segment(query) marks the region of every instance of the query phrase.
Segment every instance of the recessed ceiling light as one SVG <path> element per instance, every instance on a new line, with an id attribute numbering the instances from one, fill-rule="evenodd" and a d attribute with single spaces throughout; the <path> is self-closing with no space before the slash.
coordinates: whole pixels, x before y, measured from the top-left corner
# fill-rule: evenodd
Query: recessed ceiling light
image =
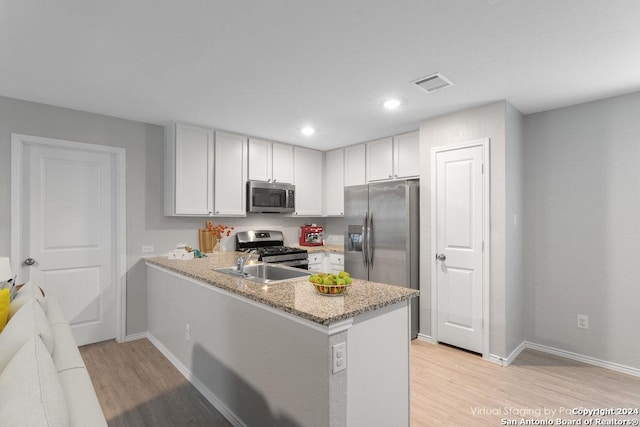
<path id="1" fill-rule="evenodd" d="M 303 134 L 306 136 L 310 136 L 314 134 L 315 133 L 315 129 L 312 127 L 306 126 L 301 129 L 302 134 Z"/>
<path id="2" fill-rule="evenodd" d="M 389 99 L 385 101 L 384 101 L 383 105 L 386 109 L 391 110 L 398 108 L 401 102 L 399 100 L 395 99 Z"/>

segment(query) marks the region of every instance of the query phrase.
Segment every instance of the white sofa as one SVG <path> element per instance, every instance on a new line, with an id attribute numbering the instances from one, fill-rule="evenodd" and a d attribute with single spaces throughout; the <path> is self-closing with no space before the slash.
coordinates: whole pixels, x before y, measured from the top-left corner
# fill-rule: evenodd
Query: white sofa
<path id="1" fill-rule="evenodd" d="M 43 297 L 39 289 L 27 283 L 16 295 L 9 308 L 9 321 L 0 335 L 0 425 L 49 426 L 106 426 L 107 424 L 85 365 L 73 337 L 71 329 L 57 300 L 51 296 Z"/>

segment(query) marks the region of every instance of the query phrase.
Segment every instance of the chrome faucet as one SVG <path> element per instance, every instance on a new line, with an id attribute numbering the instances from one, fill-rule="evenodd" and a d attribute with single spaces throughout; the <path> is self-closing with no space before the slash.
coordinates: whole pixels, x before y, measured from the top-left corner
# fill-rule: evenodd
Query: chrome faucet
<path id="1" fill-rule="evenodd" d="M 244 274 L 244 269 L 245 265 L 249 260 L 254 253 L 255 253 L 255 249 L 248 251 L 247 255 L 238 257 L 236 263 L 237 268 L 236 269 L 237 273 L 242 274 Z"/>

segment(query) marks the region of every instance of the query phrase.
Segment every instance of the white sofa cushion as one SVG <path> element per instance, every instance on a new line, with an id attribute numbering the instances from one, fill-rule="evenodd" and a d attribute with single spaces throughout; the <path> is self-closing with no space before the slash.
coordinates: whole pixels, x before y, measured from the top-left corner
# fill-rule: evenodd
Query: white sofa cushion
<path id="1" fill-rule="evenodd" d="M 46 316 L 39 305 L 34 298 L 30 298 L 16 313 L 7 324 L 0 336 L 0 372 L 2 372 L 14 355 L 31 336 L 36 333 L 40 336 L 47 350 L 51 353 L 54 347 L 54 339 L 51 327 L 49 325 Z"/>
<path id="2" fill-rule="evenodd" d="M 68 320 L 62 310 L 62 308 L 57 298 L 51 294 L 46 297 L 47 303 L 47 308 L 46 315 L 50 325 L 61 324 L 69 324 Z"/>
<path id="3" fill-rule="evenodd" d="M 56 345 L 54 347 L 52 354 L 52 358 L 58 372 L 73 368 L 84 368 L 86 367 L 76 343 L 69 325 L 65 324 L 58 324 L 54 325 L 50 325 Z"/>
<path id="4" fill-rule="evenodd" d="M 29 299 L 34 298 L 36 299 L 42 308 L 45 313 L 47 312 L 47 303 L 39 288 L 35 288 L 29 281 L 17 292 L 15 298 L 11 302 L 9 308 L 9 314 L 8 318 L 11 319 L 15 314 Z"/>
<path id="5" fill-rule="evenodd" d="M 67 404 L 60 380 L 53 364 L 51 357 L 41 340 L 34 333 L 23 345 L 14 356 L 0 376 L 0 418 L 2 425 L 13 426 L 46 426 L 53 427 L 70 425 Z"/>
<path id="6" fill-rule="evenodd" d="M 86 368 L 72 368 L 59 373 L 59 378 L 61 383 L 67 400 L 70 422 L 70 426 L 88 426 L 95 427 L 108 426 L 95 392 L 91 379 Z"/>

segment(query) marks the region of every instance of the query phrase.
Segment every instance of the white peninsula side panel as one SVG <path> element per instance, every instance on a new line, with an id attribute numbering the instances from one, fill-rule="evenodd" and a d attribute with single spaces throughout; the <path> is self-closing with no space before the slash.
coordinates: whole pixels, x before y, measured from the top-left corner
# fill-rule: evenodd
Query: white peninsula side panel
<path id="1" fill-rule="evenodd" d="M 147 263 L 148 332 L 151 340 L 187 378 L 235 426 L 286 426 L 325 427 L 386 425 L 409 426 L 409 300 L 403 301 L 365 313 L 327 327 L 167 269 Z M 333 345 L 346 344 L 347 368 L 333 374 L 332 359 Z M 303 303 L 291 292 L 292 303 Z M 341 299 L 323 296 L 338 305 Z"/>

